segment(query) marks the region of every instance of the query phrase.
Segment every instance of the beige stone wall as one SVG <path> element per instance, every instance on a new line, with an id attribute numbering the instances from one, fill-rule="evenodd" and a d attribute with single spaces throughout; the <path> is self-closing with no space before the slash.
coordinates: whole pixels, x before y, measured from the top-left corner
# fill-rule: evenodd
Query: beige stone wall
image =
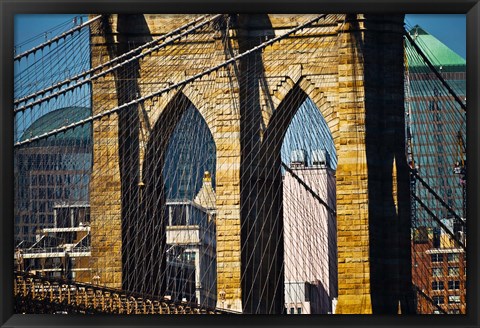
<path id="1" fill-rule="evenodd" d="M 121 229 L 121 190 L 118 148 L 118 116 L 114 114 L 93 122 L 93 166 L 90 187 L 91 223 L 92 269 L 92 275 L 100 277 L 100 284 L 114 288 L 122 288 Z M 108 107 L 113 107 L 118 105 L 113 73 L 105 77 L 93 83 L 92 92 L 92 110 L 94 115 L 103 111 Z M 110 59 L 108 52 L 105 46 L 105 39 L 100 35 L 92 35 L 92 52 L 91 56 L 92 68 Z"/>
<path id="2" fill-rule="evenodd" d="M 338 156 L 337 183 L 337 198 L 339 294 L 337 313 L 372 313 L 370 294 L 368 165 L 366 157 L 364 76 L 362 54 L 357 42 L 363 38 L 364 25 L 361 20 L 353 25 L 344 22 L 345 14 L 336 21 L 306 32 L 310 38 L 292 37 L 266 48 L 262 53 L 263 75 L 259 82 L 259 102 L 263 124 L 260 130 L 260 137 L 264 133 L 275 110 L 296 84 L 313 100 L 326 120 L 333 136 Z M 142 124 L 141 130 L 139 163 L 141 168 L 150 131 L 176 92 L 183 92 L 202 114 L 213 135 L 217 149 L 216 193 L 217 197 L 217 280 L 218 306 L 242 311 L 241 271 L 240 164 L 240 130 L 239 87 L 234 67 L 213 73 L 179 91 L 172 91 L 144 103 L 145 112 L 139 113 Z M 108 286 L 119 287 L 121 282 L 121 233 L 120 202 L 121 198 L 118 157 L 117 122 L 116 115 L 112 115 L 94 124 L 94 165 L 91 185 L 92 231 L 92 256 L 95 260 L 95 268 Z M 193 42 L 187 38 L 140 61 L 141 73 L 138 81 L 140 95 L 144 96 L 223 62 L 227 56 L 220 31 L 209 30 L 195 37 Z M 117 105 L 114 83 L 110 75 L 93 83 L 93 108 L 96 113 Z M 189 22 L 194 16 L 172 15 L 143 15 L 153 38 Z M 313 15 L 269 15 L 273 33 L 277 36 L 290 28 L 313 17 Z M 108 55 L 102 38 L 93 36 L 92 64 L 107 61 Z M 235 54 L 238 50 L 236 33 L 231 31 L 231 45 Z M 402 27 L 398 19 L 393 25 L 385 24 L 385 29 Z M 113 36 L 116 29 L 116 15 L 112 15 Z M 253 33 L 264 33 L 256 29 Z"/>

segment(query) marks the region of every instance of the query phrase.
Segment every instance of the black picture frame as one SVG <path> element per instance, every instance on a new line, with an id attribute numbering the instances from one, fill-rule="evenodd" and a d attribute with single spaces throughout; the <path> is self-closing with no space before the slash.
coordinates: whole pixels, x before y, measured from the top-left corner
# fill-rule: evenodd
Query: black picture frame
<path id="1" fill-rule="evenodd" d="M 478 242 L 479 232 L 478 217 L 479 155 L 478 132 L 480 125 L 478 114 L 480 99 L 480 70 L 480 5 L 478 0 L 406 0 L 392 1 L 370 0 L 309 0 L 290 1 L 284 0 L 189 0 L 135 1 L 93 0 L 76 1 L 60 0 L 1 0 L 1 57 L 0 64 L 1 80 L 0 97 L 1 101 L 0 114 L 0 254 L 0 327 L 70 327 L 103 327 L 128 326 L 133 327 L 222 326 L 278 326 L 283 327 L 302 326 L 309 327 L 371 326 L 448 326 L 471 327 L 479 325 L 478 256 Z M 467 274 L 467 314 L 450 316 L 376 316 L 355 315 L 333 316 L 281 316 L 277 315 L 209 316 L 141 316 L 109 315 L 82 316 L 74 315 L 25 315 L 13 314 L 13 186 L 13 109 L 13 66 L 13 19 L 15 14 L 114 13 L 126 13 L 130 12 L 155 13 L 256 13 L 260 12 L 277 13 L 310 13 L 315 12 L 356 13 L 381 13 L 466 14 L 467 20 L 467 134 L 468 178 L 469 182 L 467 195 L 468 203 L 468 230 L 470 235 Z"/>

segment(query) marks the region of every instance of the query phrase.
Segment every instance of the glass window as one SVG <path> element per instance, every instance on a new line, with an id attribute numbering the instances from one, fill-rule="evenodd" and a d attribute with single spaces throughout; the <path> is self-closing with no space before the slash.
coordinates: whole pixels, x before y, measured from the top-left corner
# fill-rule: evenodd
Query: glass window
<path id="1" fill-rule="evenodd" d="M 442 268 L 432 268 L 432 276 L 435 277 L 442 277 L 443 273 L 442 275 Z"/>
<path id="2" fill-rule="evenodd" d="M 444 297 L 442 296 L 434 296 L 433 298 L 434 304 L 441 305 L 439 304 L 444 304 Z"/>
<path id="3" fill-rule="evenodd" d="M 32 212 L 34 213 L 38 211 L 38 203 L 36 201 L 32 201 L 31 204 Z"/>
<path id="4" fill-rule="evenodd" d="M 183 205 L 174 205 L 176 206 L 172 206 L 172 225 L 186 225 L 187 223 L 187 207 Z"/>
<path id="5" fill-rule="evenodd" d="M 448 303 L 451 304 L 460 303 L 460 295 L 449 295 L 448 298 Z"/>
<path id="6" fill-rule="evenodd" d="M 443 254 L 432 254 L 431 257 L 431 261 L 434 262 L 442 262 L 443 260 Z"/>
<path id="7" fill-rule="evenodd" d="M 442 290 L 444 289 L 444 285 L 443 281 L 433 281 L 432 284 L 432 290 Z"/>
<path id="8" fill-rule="evenodd" d="M 297 308 L 297 313 L 300 314 L 302 313 L 302 308 L 298 307 L 300 308 Z"/>
<path id="9" fill-rule="evenodd" d="M 294 308 L 290 308 L 290 314 L 294 314 Z"/>
<path id="10" fill-rule="evenodd" d="M 452 254 L 448 254 L 448 262 L 458 262 L 459 260 L 459 253 L 450 253 Z"/>
<path id="11" fill-rule="evenodd" d="M 39 191 L 38 198 L 44 200 L 42 199 L 46 199 L 46 190 L 44 188 L 40 188 Z"/>
<path id="12" fill-rule="evenodd" d="M 460 288 L 460 281 L 448 281 L 448 289 L 451 290 L 456 290 Z"/>
<path id="13" fill-rule="evenodd" d="M 448 275 L 451 276 L 459 276 L 459 267 L 448 267 Z"/>

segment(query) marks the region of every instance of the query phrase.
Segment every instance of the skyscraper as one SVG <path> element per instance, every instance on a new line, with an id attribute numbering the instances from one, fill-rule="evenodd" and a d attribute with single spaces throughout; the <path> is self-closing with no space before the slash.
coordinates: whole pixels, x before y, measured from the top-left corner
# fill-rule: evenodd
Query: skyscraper
<path id="1" fill-rule="evenodd" d="M 417 312 L 422 313 L 465 313 L 465 296 L 466 264 L 465 251 L 454 239 L 466 244 L 465 232 L 465 182 L 466 159 L 465 155 L 466 133 L 466 115 L 458 101 L 466 102 L 466 61 L 418 25 L 409 31 L 411 37 L 444 81 L 457 96 L 457 101 L 410 43 L 406 41 L 406 105 L 408 157 L 411 165 L 429 188 L 415 178 L 411 179 L 412 205 L 412 273 L 413 283 L 418 289 Z M 435 192 L 456 215 L 437 199 Z"/>
<path id="2" fill-rule="evenodd" d="M 327 152 L 317 150 L 312 152 L 312 166 L 307 166 L 307 153 L 302 150 L 296 150 L 292 152 L 290 171 L 285 173 L 283 185 L 284 240 L 285 262 L 285 306 L 288 314 L 315 314 L 332 312 L 332 301 L 337 295 L 336 221 L 334 216 L 317 200 L 315 196 L 302 185 L 300 180 L 307 184 L 315 194 L 326 202 L 330 208 L 335 208 L 336 200 L 336 193 L 334 172 L 329 166 Z"/>

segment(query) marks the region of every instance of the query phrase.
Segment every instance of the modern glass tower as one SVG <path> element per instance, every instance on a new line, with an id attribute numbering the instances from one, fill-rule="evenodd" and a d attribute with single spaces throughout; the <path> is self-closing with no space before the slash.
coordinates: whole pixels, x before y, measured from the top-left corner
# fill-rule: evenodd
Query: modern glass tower
<path id="1" fill-rule="evenodd" d="M 438 74 L 434 73 L 410 43 L 406 40 L 406 95 L 405 100 L 407 131 L 407 149 L 410 165 L 416 169 L 420 177 L 429 187 L 425 186 L 418 178 L 411 179 L 412 205 L 412 277 L 414 285 L 418 288 L 417 312 L 422 314 L 443 313 L 465 313 L 466 258 L 464 249 L 454 240 L 467 244 L 464 226 L 465 216 L 466 156 L 465 152 L 466 138 L 466 114 L 460 103 L 466 103 L 466 61 L 440 41 L 419 26 L 415 26 L 409 32 L 411 37 Z M 457 100 L 442 82 L 442 78 L 456 96 Z M 435 194 L 445 203 L 439 201 Z"/>

